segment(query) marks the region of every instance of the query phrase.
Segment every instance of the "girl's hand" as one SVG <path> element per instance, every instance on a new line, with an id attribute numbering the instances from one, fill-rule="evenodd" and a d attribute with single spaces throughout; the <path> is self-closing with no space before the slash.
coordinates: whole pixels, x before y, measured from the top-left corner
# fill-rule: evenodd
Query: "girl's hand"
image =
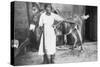
<path id="1" fill-rule="evenodd" d="M 34 24 L 30 24 L 29 30 L 32 30 L 34 32 L 36 26 Z"/>

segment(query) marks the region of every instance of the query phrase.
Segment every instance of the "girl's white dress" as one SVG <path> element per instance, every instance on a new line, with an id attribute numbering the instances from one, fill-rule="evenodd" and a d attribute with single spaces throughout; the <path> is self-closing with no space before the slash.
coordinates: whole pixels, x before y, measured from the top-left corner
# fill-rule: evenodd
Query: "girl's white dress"
<path id="1" fill-rule="evenodd" d="M 48 55 L 52 55 L 55 54 L 56 50 L 56 37 L 54 29 L 52 26 L 54 24 L 54 20 L 59 21 L 63 21 L 63 18 L 56 14 L 52 13 L 50 13 L 52 14 L 48 16 L 47 14 L 46 16 L 46 12 L 44 13 L 40 16 L 39 25 L 39 26 L 43 26 L 44 23 L 44 27 L 45 33 L 44 31 L 45 35 L 45 48 Z M 43 48 L 43 34 L 42 34 L 40 43 L 39 50 L 38 54 L 40 55 L 44 55 Z"/>

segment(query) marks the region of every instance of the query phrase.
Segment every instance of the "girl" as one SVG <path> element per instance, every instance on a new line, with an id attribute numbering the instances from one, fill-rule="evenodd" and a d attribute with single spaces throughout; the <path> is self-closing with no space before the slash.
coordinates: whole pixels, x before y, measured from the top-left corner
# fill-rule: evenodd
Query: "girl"
<path id="1" fill-rule="evenodd" d="M 42 33 L 39 49 L 39 55 L 42 55 L 44 60 L 43 64 L 44 63 L 54 63 L 54 57 L 56 50 L 56 37 L 55 32 L 53 26 L 55 20 L 58 21 L 63 21 L 64 19 L 58 15 L 53 13 L 52 11 L 52 7 L 51 4 L 47 4 L 45 5 L 45 9 L 46 11 L 40 16 L 39 25 L 39 26 L 43 27 L 44 24 L 44 27 L 43 29 L 44 37 Z M 48 56 L 50 56 L 50 59 L 48 59 Z M 44 43 L 43 45 L 43 41 L 44 39 Z M 43 50 L 44 48 L 45 50 L 46 51 Z"/>

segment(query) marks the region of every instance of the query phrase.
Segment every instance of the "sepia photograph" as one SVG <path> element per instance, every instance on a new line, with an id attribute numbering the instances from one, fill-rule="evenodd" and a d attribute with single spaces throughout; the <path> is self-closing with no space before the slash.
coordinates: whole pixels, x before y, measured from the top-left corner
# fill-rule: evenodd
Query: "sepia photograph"
<path id="1" fill-rule="evenodd" d="M 98 60 L 98 56 L 97 31 L 97 11 L 98 7 L 97 6 L 87 5 L 66 4 L 60 3 L 53 3 L 35 2 L 30 2 L 18 1 L 14 1 L 12 2 L 11 3 L 11 65 L 17 66 L 30 65 L 34 65 L 53 64 L 72 63 L 81 62 L 93 62 Z"/>

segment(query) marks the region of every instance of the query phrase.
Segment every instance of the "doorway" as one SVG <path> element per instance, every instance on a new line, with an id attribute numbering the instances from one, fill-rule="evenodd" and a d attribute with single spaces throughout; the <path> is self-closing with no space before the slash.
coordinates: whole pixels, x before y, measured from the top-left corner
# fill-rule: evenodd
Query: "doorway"
<path id="1" fill-rule="evenodd" d="M 85 21 L 85 40 L 88 41 L 97 41 L 97 7 L 95 6 L 86 6 L 86 16 L 88 13 L 90 17 Z"/>

